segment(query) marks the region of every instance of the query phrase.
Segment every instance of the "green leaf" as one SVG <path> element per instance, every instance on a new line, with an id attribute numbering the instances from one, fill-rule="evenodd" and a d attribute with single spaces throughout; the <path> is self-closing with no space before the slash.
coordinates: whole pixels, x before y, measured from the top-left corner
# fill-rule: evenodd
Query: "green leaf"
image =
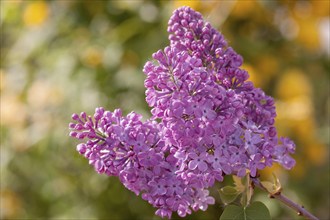
<path id="1" fill-rule="evenodd" d="M 234 201 L 241 192 L 238 191 L 235 187 L 231 186 L 226 186 L 222 188 L 219 191 L 220 197 L 223 203 L 228 204 Z"/>
<path id="2" fill-rule="evenodd" d="M 237 190 L 241 192 L 244 192 L 245 190 L 245 184 L 241 183 L 243 182 L 243 179 L 234 175 L 232 177 L 234 182 L 234 186 L 235 185 Z"/>
<path id="3" fill-rule="evenodd" d="M 246 208 L 233 205 L 228 205 L 220 217 L 220 220 L 271 220 L 270 214 L 268 209 L 263 203 L 259 202 L 255 202 L 250 205 L 246 207 Z"/>
<path id="4" fill-rule="evenodd" d="M 276 185 L 275 187 L 274 183 L 267 181 L 261 181 L 262 187 L 263 185 L 270 194 L 275 194 L 277 192 Z"/>
<path id="5" fill-rule="evenodd" d="M 221 216 L 220 215 L 220 220 L 239 220 L 244 219 L 244 209 L 245 208 L 234 205 L 230 205 L 226 206 Z"/>
<path id="6" fill-rule="evenodd" d="M 282 189 L 281 184 L 279 180 L 273 172 L 273 182 L 267 181 L 263 181 L 261 182 L 262 186 L 264 186 L 270 194 L 275 194 L 281 192 Z"/>
<path id="7" fill-rule="evenodd" d="M 274 181 L 274 184 L 278 190 L 279 191 L 280 191 L 282 187 L 280 182 L 276 175 L 274 174 L 276 173 L 272 173 Z"/>
<path id="8" fill-rule="evenodd" d="M 267 207 L 261 202 L 258 201 L 253 203 L 245 209 L 246 214 L 247 215 L 245 216 L 250 217 L 245 219 L 258 220 L 271 220 L 270 212 L 269 211 Z"/>

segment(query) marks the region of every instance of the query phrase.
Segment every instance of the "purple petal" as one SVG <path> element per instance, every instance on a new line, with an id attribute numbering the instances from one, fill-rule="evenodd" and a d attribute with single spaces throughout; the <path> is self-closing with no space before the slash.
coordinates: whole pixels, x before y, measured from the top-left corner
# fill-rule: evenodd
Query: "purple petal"
<path id="1" fill-rule="evenodd" d="M 198 161 L 196 160 L 191 160 L 188 165 L 188 168 L 191 170 L 195 170 L 198 164 Z"/>
<path id="2" fill-rule="evenodd" d="M 200 161 L 198 164 L 198 169 L 203 172 L 205 172 L 206 171 L 208 167 L 206 163 L 204 161 Z"/>

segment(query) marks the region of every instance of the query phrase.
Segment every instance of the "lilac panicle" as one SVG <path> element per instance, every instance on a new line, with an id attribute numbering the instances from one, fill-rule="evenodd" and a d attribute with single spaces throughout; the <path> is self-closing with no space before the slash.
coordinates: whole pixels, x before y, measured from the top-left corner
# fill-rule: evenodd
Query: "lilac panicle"
<path id="1" fill-rule="evenodd" d="M 124 117 L 119 109 L 112 112 L 97 108 L 93 117 L 84 113 L 72 115 L 73 122 L 68 126 L 71 130 L 70 136 L 86 141 L 77 145 L 77 151 L 88 159 L 97 172 L 118 177 L 125 186 L 157 208 L 156 215 L 170 218 L 173 211 L 182 217 L 198 210 L 206 210 L 209 204 L 214 204 L 214 198 L 209 195 L 208 188 L 213 186 L 216 181 L 222 181 L 225 175 L 236 175 L 242 177 L 246 175 L 257 176 L 257 171 L 278 163 L 290 170 L 296 163 L 290 155 L 295 151 L 295 144 L 288 138 L 278 138 L 274 122 L 276 115 L 274 100 L 248 81 L 248 73 L 240 67 L 243 61 L 242 57 L 229 47 L 223 36 L 207 22 L 203 21 L 202 15 L 188 7 L 181 7 L 174 12 L 168 24 L 170 45 L 152 55 L 153 60 L 146 63 L 143 70 L 145 74 L 146 100 L 151 109 L 152 119 L 142 122 L 142 116 L 133 112 Z"/>

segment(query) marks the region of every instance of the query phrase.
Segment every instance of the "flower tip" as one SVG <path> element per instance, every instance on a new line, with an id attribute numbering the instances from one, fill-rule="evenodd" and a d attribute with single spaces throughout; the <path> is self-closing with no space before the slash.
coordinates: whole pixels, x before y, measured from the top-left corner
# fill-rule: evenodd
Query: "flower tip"
<path id="1" fill-rule="evenodd" d="M 73 131 L 72 130 L 69 134 L 70 137 L 77 137 L 77 132 Z"/>
<path id="2" fill-rule="evenodd" d="M 69 127 L 70 129 L 74 129 L 76 126 L 76 124 L 74 123 L 69 123 Z"/>
<path id="3" fill-rule="evenodd" d="M 72 113 L 72 117 L 71 115 L 72 120 L 78 120 L 79 119 L 79 115 L 75 113 L 73 115 Z"/>
<path id="4" fill-rule="evenodd" d="M 76 149 L 80 154 L 84 154 L 86 151 L 86 145 L 82 143 L 83 144 L 78 144 L 76 148 Z"/>

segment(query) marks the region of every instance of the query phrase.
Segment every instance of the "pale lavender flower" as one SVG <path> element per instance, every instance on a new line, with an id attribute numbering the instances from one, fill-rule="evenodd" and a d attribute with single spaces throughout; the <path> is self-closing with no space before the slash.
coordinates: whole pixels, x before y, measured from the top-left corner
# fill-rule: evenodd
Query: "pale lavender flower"
<path id="1" fill-rule="evenodd" d="M 198 190 L 197 193 L 195 201 L 192 207 L 194 209 L 192 210 L 198 211 L 196 210 L 200 209 L 204 211 L 207 209 L 209 204 L 214 204 L 215 202 L 214 198 L 210 196 L 209 195 L 209 191 L 207 190 Z"/>
<path id="2" fill-rule="evenodd" d="M 206 161 L 207 154 L 206 152 L 199 155 L 198 155 L 195 153 L 190 153 L 189 156 L 192 160 L 190 161 L 188 165 L 189 169 L 194 170 L 195 170 L 197 167 L 199 171 L 204 172 L 208 169 L 208 165 Z"/>

